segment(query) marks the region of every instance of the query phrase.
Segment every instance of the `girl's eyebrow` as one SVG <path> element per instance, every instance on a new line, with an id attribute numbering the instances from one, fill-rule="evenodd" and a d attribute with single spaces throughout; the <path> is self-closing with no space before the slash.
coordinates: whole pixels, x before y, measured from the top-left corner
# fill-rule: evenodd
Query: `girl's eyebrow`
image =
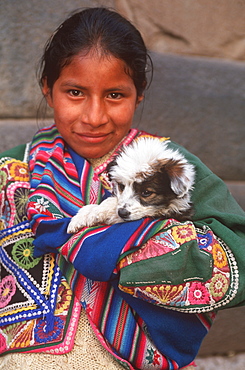
<path id="1" fill-rule="evenodd" d="M 126 91 L 131 91 L 132 89 L 130 86 L 126 85 L 116 85 L 118 86 L 111 87 L 105 90 L 108 91 L 113 91 L 118 90 L 123 91 L 128 90 Z"/>
<path id="2" fill-rule="evenodd" d="M 105 89 L 105 92 L 120 91 L 124 91 L 128 92 L 132 91 L 132 88 L 130 86 L 126 85 L 117 85 L 119 86 L 114 86 L 110 87 L 107 89 Z M 78 85 L 72 81 L 66 81 L 61 84 L 61 86 L 66 87 L 71 87 L 75 89 L 84 90 L 88 90 L 89 88 L 89 87 Z"/>
<path id="3" fill-rule="evenodd" d="M 75 89 L 86 89 L 86 87 L 78 85 L 72 81 L 68 81 L 61 83 L 61 86 L 64 87 L 71 87 Z"/>

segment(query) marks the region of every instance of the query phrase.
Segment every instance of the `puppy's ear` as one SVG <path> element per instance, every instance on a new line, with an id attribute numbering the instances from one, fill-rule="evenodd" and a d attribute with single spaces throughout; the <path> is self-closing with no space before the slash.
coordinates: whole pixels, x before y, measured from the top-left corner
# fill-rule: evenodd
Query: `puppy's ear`
<path id="1" fill-rule="evenodd" d="M 162 163 L 162 171 L 166 171 L 168 175 L 170 180 L 170 185 L 173 192 L 180 198 L 184 196 L 190 189 L 191 191 L 194 181 L 194 167 L 190 164 L 189 163 L 182 160 L 174 159 L 171 159 L 164 161 L 166 163 Z"/>

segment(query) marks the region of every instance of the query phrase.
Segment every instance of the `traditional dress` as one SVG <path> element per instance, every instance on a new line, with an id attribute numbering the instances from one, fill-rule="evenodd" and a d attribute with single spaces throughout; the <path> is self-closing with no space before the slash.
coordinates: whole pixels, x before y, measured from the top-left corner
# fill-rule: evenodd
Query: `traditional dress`
<path id="1" fill-rule="evenodd" d="M 178 148 L 196 168 L 196 180 L 192 198 L 195 210 L 193 222 L 180 223 L 175 220 L 153 220 L 149 218 L 110 226 L 102 225 L 84 229 L 71 236 L 65 232 L 70 219 L 84 204 L 97 203 L 111 195 L 112 189 L 106 173 L 106 167 L 123 145 L 128 145 L 139 137 L 150 135 L 133 129 L 105 162 L 95 168 L 86 160 L 80 157 L 68 147 L 54 125 L 39 131 L 33 139 L 29 160 L 26 152 L 26 161 L 16 154 L 5 154 L 1 161 L 2 190 L 1 195 L 1 253 L 2 267 L 1 271 L 0 346 L 2 353 L 18 351 L 42 351 L 59 354 L 69 352 L 73 345 L 79 316 L 81 303 L 93 330 L 102 345 L 124 366 L 130 369 L 177 369 L 187 365 L 194 359 L 218 309 L 244 304 L 245 298 L 245 277 L 242 272 L 245 261 L 245 214 L 231 196 L 223 182 L 203 165 L 198 159 L 173 142 L 169 147 Z M 28 215 L 30 222 L 26 220 L 26 197 L 29 190 L 29 180 L 26 162 L 30 161 L 31 185 L 28 207 Z M 23 196 L 22 203 L 18 200 L 21 192 Z"/>

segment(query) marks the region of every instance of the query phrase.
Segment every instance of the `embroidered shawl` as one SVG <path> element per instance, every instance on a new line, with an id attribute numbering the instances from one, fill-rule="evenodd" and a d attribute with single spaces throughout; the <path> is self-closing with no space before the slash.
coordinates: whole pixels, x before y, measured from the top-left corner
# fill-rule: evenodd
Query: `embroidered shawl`
<path id="1" fill-rule="evenodd" d="M 99 202 L 110 193 L 111 189 L 105 170 L 107 163 L 93 170 L 89 163 L 82 158 L 77 158 L 65 144 L 54 126 L 42 130 L 35 136 L 32 147 L 30 165 L 32 176 L 29 212 L 32 228 L 36 235 L 34 243 L 36 256 L 40 256 L 45 252 L 58 252 L 57 262 L 73 290 L 85 309 L 91 324 L 97 336 L 107 349 L 132 369 L 176 369 L 188 364 L 195 356 L 213 318 L 213 310 L 231 305 L 237 299 L 245 301 L 240 293 L 241 279 L 239 273 L 239 259 L 220 238 L 223 234 L 216 236 L 203 215 L 199 219 L 200 211 L 194 223 L 190 222 L 181 224 L 174 220 L 157 220 L 147 219 L 109 226 L 100 226 L 84 229 L 72 236 L 66 234 L 66 228 L 71 216 L 75 214 L 80 207 L 89 203 Z M 242 212 L 229 200 L 229 211 L 235 210 L 233 216 L 239 232 L 235 232 L 237 247 L 242 240 L 241 225 L 244 220 Z M 139 136 L 147 134 L 132 130 L 123 143 L 128 144 Z M 199 165 L 199 178 L 206 179 L 207 169 L 203 175 L 203 166 Z M 223 221 L 217 208 L 219 222 Z"/>
<path id="2" fill-rule="evenodd" d="M 33 352 L 68 353 L 72 348 L 80 312 L 80 304 L 74 295 L 56 263 L 54 254 L 47 254 L 38 258 L 33 257 L 33 244 L 34 236 L 26 216 L 26 206 L 30 184 L 29 183 L 28 165 L 26 161 L 27 155 L 24 160 L 19 160 L 7 155 L 0 159 L 0 272 L 0 353 L 15 352 Z"/>

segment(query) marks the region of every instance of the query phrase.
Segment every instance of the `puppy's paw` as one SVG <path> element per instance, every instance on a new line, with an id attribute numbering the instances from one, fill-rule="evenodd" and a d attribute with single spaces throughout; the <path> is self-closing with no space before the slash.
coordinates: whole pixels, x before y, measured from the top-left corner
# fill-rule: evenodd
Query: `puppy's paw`
<path id="1" fill-rule="evenodd" d="M 67 229 L 67 233 L 72 234 L 70 233 L 75 233 L 77 232 L 84 227 L 83 223 L 78 216 L 79 215 L 77 215 L 73 217 L 68 225 Z"/>
<path id="2" fill-rule="evenodd" d="M 67 233 L 75 233 L 84 227 L 89 227 L 94 225 L 98 222 L 97 213 L 98 205 L 94 204 L 93 205 L 89 205 L 85 206 L 79 210 L 77 214 L 73 217 L 72 218 L 67 228 Z"/>

